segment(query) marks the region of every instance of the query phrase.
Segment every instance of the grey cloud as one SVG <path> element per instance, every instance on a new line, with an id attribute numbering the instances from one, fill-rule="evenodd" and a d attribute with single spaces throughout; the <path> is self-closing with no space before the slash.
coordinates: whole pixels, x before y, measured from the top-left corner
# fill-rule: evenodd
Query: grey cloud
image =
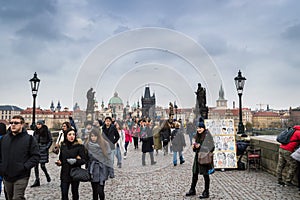
<path id="1" fill-rule="evenodd" d="M 228 50 L 228 48 L 229 48 L 227 43 L 226 40 L 218 36 L 214 35 L 204 35 L 199 37 L 199 42 L 206 50 L 209 54 L 214 56 L 219 55 L 225 54 Z"/>
<path id="2" fill-rule="evenodd" d="M 127 26 L 125 26 L 119 25 L 113 33 L 116 34 L 129 30 L 131 29 Z"/>
<path id="3" fill-rule="evenodd" d="M 300 38 L 300 25 L 299 23 L 288 27 L 282 34 L 283 38 L 290 40 L 299 40 Z"/>
<path id="4" fill-rule="evenodd" d="M 8 1 L 1 1 L 0 12 L 0 20 L 4 21 L 5 22 L 10 21 L 23 20 L 30 19 L 36 17 L 42 13 L 55 13 L 56 11 L 56 1 L 48 0 L 42 0 L 44 1 L 37 0 L 33 0 L 29 1 L 25 0 L 10 0 Z"/>
<path id="5" fill-rule="evenodd" d="M 15 34 L 19 37 L 29 38 L 35 40 L 40 40 L 38 39 L 45 40 L 68 40 L 69 38 L 61 33 L 58 27 L 54 23 L 52 18 L 48 16 L 44 16 L 30 22 L 24 27 L 20 29 Z"/>

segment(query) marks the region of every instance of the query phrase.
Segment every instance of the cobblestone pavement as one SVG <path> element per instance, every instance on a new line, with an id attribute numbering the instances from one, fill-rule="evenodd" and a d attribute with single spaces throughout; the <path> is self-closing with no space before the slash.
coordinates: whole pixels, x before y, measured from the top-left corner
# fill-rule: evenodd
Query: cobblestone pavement
<path id="1" fill-rule="evenodd" d="M 115 172 L 116 178 L 107 180 L 105 188 L 106 200 L 133 199 L 152 199 L 161 199 L 165 200 L 170 199 L 198 199 L 199 194 L 203 191 L 204 179 L 199 175 L 197 187 L 197 195 L 192 197 L 185 197 L 185 193 L 189 190 L 192 174 L 191 170 L 193 158 L 193 153 L 189 147 L 185 148 L 184 155 L 186 162 L 181 165 L 173 166 L 171 154 L 164 156 L 161 150 L 155 157 L 157 165 L 150 165 L 150 159 L 148 153 L 146 157 L 146 166 L 142 166 L 140 149 L 136 150 L 133 149 L 133 144 L 129 144 L 127 158 L 122 161 L 122 168 L 118 168 L 115 164 Z M 265 172 L 259 171 L 253 171 L 225 170 L 224 172 L 220 171 L 216 171 L 211 177 L 210 199 L 239 200 L 258 200 L 281 199 L 292 200 L 300 199 L 300 195 L 296 186 L 286 187 L 281 187 L 277 186 L 276 177 Z M 53 164 L 57 158 L 57 155 L 50 153 L 50 161 L 46 166 L 53 180 L 48 184 L 43 173 L 40 169 L 41 183 L 41 187 L 29 188 L 34 181 L 34 174 L 33 170 L 29 181 L 29 185 L 26 191 L 26 198 L 30 200 L 33 199 L 52 200 L 61 198 L 60 191 L 60 183 L 59 176 L 60 168 Z M 80 199 L 88 200 L 92 199 L 92 192 L 90 183 L 80 183 Z"/>

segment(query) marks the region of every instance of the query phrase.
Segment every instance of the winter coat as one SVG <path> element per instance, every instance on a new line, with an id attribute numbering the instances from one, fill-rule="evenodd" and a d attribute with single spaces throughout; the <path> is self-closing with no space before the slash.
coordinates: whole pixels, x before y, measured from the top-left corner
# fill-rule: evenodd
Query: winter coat
<path id="1" fill-rule="evenodd" d="M 201 136 L 197 136 L 200 134 L 199 133 L 195 133 L 198 134 L 196 137 L 195 142 L 200 144 L 200 147 L 198 148 L 194 148 L 193 150 L 195 153 L 192 171 L 194 172 L 192 173 L 197 173 L 197 172 L 203 175 L 208 175 L 208 170 L 213 168 L 213 164 L 209 164 L 201 165 L 198 163 L 198 153 L 199 151 L 208 152 L 213 152 L 215 147 L 213 138 L 210 132 L 206 129 L 202 134 L 201 132 Z"/>
<path id="2" fill-rule="evenodd" d="M 118 132 L 118 131 L 114 125 L 110 125 L 109 129 L 108 127 L 107 129 L 106 125 L 103 125 L 102 127 L 103 133 L 105 137 L 104 138 L 109 142 L 110 146 L 110 147 L 113 151 L 115 149 L 115 145 L 118 141 L 120 137 L 119 133 Z"/>
<path id="3" fill-rule="evenodd" d="M 105 181 L 109 179 L 107 177 L 114 178 L 114 171 L 113 164 L 111 158 L 111 153 L 110 147 L 106 148 L 107 152 L 106 156 L 104 155 L 101 148 L 97 143 L 89 142 L 87 145 L 88 153 L 89 151 L 89 156 L 88 169 L 91 174 L 91 182 L 99 182 L 100 185 L 104 185 Z"/>
<path id="4" fill-rule="evenodd" d="M 290 142 L 287 144 L 281 144 L 280 147 L 281 148 L 288 151 L 293 152 L 294 152 L 296 148 L 300 145 L 300 126 L 298 125 L 297 125 L 293 127 L 295 130 L 295 131 L 292 136 L 291 135 Z"/>
<path id="5" fill-rule="evenodd" d="M 128 129 L 124 129 L 125 137 L 125 142 L 130 142 L 131 143 L 132 142 L 132 138 L 129 130 Z"/>
<path id="6" fill-rule="evenodd" d="M 162 149 L 162 145 L 160 135 L 160 126 L 156 126 L 153 128 L 153 132 L 154 148 L 155 150 L 159 150 Z"/>
<path id="7" fill-rule="evenodd" d="M 32 167 L 36 166 L 39 162 L 40 157 L 39 152 L 39 148 L 37 142 L 33 136 L 29 135 L 24 128 L 21 133 L 14 135 L 9 131 L 1 140 L 0 145 L 0 175 L 2 175 L 6 181 L 10 182 L 14 182 L 23 178 L 30 176 L 30 172 Z"/>
<path id="8" fill-rule="evenodd" d="M 186 146 L 184 134 L 183 135 L 182 129 L 178 128 L 176 128 L 176 129 L 172 131 L 171 135 L 172 149 L 174 152 L 178 152 L 183 151 L 183 147 L 185 147 Z"/>
<path id="9" fill-rule="evenodd" d="M 131 129 L 132 135 L 134 137 L 139 137 L 140 133 L 140 126 L 138 124 L 134 124 Z"/>
<path id="10" fill-rule="evenodd" d="M 47 126 L 45 125 L 41 125 L 43 126 L 39 129 L 36 129 L 33 134 L 33 135 L 38 143 L 39 147 L 40 157 L 39 163 L 48 163 L 49 161 L 49 148 L 51 147 L 53 140 L 52 141 L 52 136 Z"/>
<path id="11" fill-rule="evenodd" d="M 161 129 L 160 133 L 161 137 L 161 141 L 164 142 L 169 142 L 170 141 L 171 133 L 171 129 L 169 128 L 164 128 L 162 129 Z"/>
<path id="12" fill-rule="evenodd" d="M 87 164 L 88 156 L 87 152 L 84 146 L 83 145 L 78 143 L 78 141 L 75 141 L 73 144 L 69 145 L 67 145 L 64 141 L 61 145 L 60 148 L 60 152 L 59 159 L 61 162 L 61 169 L 60 178 L 62 182 L 71 182 L 72 180 L 71 176 L 70 178 L 70 173 L 71 169 L 75 167 L 79 167 L 82 165 Z M 76 159 L 76 163 L 72 165 L 70 165 L 67 161 L 68 158 L 77 158 L 75 157 L 80 156 L 81 159 Z"/>
<path id="13" fill-rule="evenodd" d="M 141 127 L 141 134 L 142 148 L 142 152 L 145 153 L 149 152 L 153 152 L 153 144 L 154 146 L 152 131 L 149 127 L 145 126 L 146 127 Z"/>

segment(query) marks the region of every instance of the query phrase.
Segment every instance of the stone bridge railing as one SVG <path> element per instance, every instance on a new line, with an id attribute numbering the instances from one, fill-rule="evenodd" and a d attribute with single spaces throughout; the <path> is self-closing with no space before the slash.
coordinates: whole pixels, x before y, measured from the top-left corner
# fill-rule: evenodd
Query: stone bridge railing
<path id="1" fill-rule="evenodd" d="M 261 153 L 261 161 L 262 169 L 275 176 L 276 176 L 276 171 L 278 160 L 278 153 L 279 145 L 280 145 L 276 140 L 276 136 L 269 136 L 265 135 L 263 136 L 250 136 L 250 144 L 255 148 L 260 148 L 262 152 Z M 297 185 L 297 172 L 296 172 L 293 183 Z M 285 169 L 283 174 L 285 175 L 286 173 L 286 169 Z"/>

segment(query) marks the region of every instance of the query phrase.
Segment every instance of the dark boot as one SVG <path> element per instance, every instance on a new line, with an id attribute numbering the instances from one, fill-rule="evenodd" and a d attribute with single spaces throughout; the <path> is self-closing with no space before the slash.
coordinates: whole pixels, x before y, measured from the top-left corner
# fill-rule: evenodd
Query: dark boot
<path id="1" fill-rule="evenodd" d="M 47 181 L 47 182 L 51 182 L 51 179 L 48 173 L 46 168 L 45 163 L 42 163 L 41 165 L 41 169 L 42 169 L 46 177 Z"/>
<path id="2" fill-rule="evenodd" d="M 154 157 L 153 152 L 149 152 L 151 161 L 151 165 L 155 165 L 156 163 L 156 161 L 154 161 Z"/>
<path id="3" fill-rule="evenodd" d="M 51 182 L 51 179 L 48 173 L 46 176 L 47 182 Z"/>
<path id="4" fill-rule="evenodd" d="M 33 182 L 33 186 L 32 184 L 31 187 L 35 187 L 40 186 L 40 180 L 38 179 L 36 179 L 34 183 Z"/>
<path id="5" fill-rule="evenodd" d="M 185 161 L 183 157 L 184 156 L 180 156 L 180 164 L 183 164 Z"/>
<path id="6" fill-rule="evenodd" d="M 202 195 L 199 196 L 200 199 L 209 198 L 209 190 L 210 180 L 209 175 L 203 175 L 205 183 L 205 189 L 202 194 Z"/>
<path id="7" fill-rule="evenodd" d="M 199 196 L 200 199 L 209 198 L 209 192 L 205 190 L 204 191 L 202 194 L 202 195 Z"/>
<path id="8" fill-rule="evenodd" d="M 198 179 L 198 174 L 193 174 L 192 180 L 191 187 L 188 193 L 186 193 L 186 196 L 191 196 L 196 195 L 196 190 L 195 189 Z"/>
<path id="9" fill-rule="evenodd" d="M 145 158 L 146 154 L 144 152 L 142 155 L 142 165 L 145 166 L 147 164 L 145 162 Z"/>

